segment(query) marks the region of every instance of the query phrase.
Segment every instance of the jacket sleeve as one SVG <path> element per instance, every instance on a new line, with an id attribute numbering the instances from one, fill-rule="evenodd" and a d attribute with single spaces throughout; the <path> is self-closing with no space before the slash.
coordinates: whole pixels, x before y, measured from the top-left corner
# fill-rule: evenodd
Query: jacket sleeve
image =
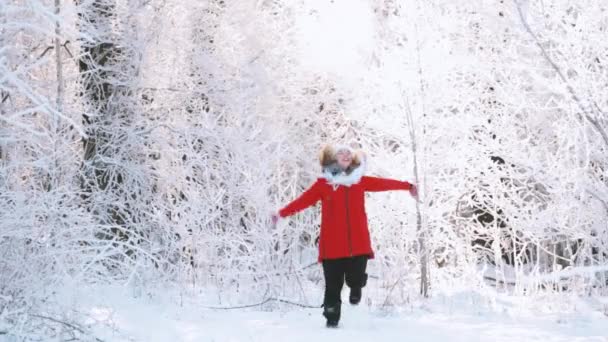
<path id="1" fill-rule="evenodd" d="M 363 187 L 365 191 L 376 192 L 382 191 L 397 190 L 410 190 L 412 185 L 409 182 L 377 177 L 364 176 L 361 180 Z"/>
<path id="2" fill-rule="evenodd" d="M 317 180 L 313 185 L 294 200 L 278 211 L 281 217 L 285 217 L 290 216 L 311 206 L 315 204 L 321 199 L 321 181 Z"/>

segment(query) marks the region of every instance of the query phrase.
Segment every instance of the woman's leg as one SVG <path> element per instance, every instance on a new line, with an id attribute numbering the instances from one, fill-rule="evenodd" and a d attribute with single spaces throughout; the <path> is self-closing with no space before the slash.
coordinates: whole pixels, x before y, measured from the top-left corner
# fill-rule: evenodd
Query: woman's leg
<path id="1" fill-rule="evenodd" d="M 323 314 L 327 319 L 327 326 L 336 326 L 340 318 L 341 304 L 341 292 L 344 282 L 346 267 L 346 263 L 347 259 L 332 259 L 323 261 L 323 267 L 325 282 L 325 291 L 323 304 L 324 306 L 324 310 Z"/>
<path id="2" fill-rule="evenodd" d="M 346 267 L 345 274 L 347 286 L 351 288 L 349 299 L 350 304 L 357 304 L 360 302 L 362 294 L 361 289 L 366 285 L 368 277 L 366 271 L 368 256 L 354 256 L 356 257 L 349 258 Z"/>

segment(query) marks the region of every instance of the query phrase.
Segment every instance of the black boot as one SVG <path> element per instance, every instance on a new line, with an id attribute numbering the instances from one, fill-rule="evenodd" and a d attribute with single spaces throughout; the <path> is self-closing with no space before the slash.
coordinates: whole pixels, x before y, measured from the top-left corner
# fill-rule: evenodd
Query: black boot
<path id="1" fill-rule="evenodd" d="M 349 259 L 349 263 L 347 269 L 345 273 L 346 283 L 350 289 L 349 302 L 353 305 L 359 304 L 362 298 L 362 288 L 366 286 L 368 276 L 365 272 L 366 267 L 367 263 L 367 256 L 357 256 Z"/>
<path id="2" fill-rule="evenodd" d="M 340 319 L 341 307 L 341 303 L 336 303 L 338 304 L 332 305 L 334 306 L 324 305 L 324 309 L 323 314 L 326 318 L 327 319 L 326 326 L 329 327 L 337 327 L 338 323 Z"/>
<path id="3" fill-rule="evenodd" d="M 352 305 L 356 305 L 360 303 L 362 296 L 362 289 L 359 287 L 354 287 L 350 289 L 349 301 Z"/>

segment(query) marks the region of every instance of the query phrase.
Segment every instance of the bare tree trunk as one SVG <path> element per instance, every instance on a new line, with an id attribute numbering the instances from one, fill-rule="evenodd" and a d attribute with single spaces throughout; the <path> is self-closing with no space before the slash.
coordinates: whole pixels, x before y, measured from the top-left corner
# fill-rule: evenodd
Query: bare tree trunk
<path id="1" fill-rule="evenodd" d="M 421 207 L 421 203 L 419 199 L 420 193 L 416 199 L 416 229 L 418 238 L 420 265 L 421 280 L 420 285 L 420 292 L 424 297 L 428 297 L 430 284 L 430 273 L 428 257 L 427 232 L 423 224 L 423 220 Z M 412 147 L 414 179 L 417 188 L 421 193 L 421 178 L 419 172 L 419 152 L 417 146 L 416 126 L 410 104 L 408 99 L 406 98 L 407 119 Z M 421 112 L 423 118 L 426 114 L 424 95 L 424 86 L 421 59 L 419 34 L 417 25 L 415 23 L 416 37 L 416 48 L 418 68 L 419 88 L 422 106 Z"/>
<path id="2" fill-rule="evenodd" d="M 128 240 L 125 216 L 118 208 L 121 203 L 113 203 L 114 193 L 118 193 L 124 178 L 121 169 L 117 168 L 116 158 L 124 147 L 115 141 L 120 133 L 114 128 L 124 126 L 124 121 L 128 119 L 128 114 L 119 105 L 120 90 L 114 84 L 119 79 L 117 62 L 121 57 L 122 52 L 113 33 L 113 26 L 115 19 L 115 0 L 96 0 L 89 3 L 83 3 L 79 16 L 81 29 L 83 34 L 82 49 L 79 65 L 82 87 L 82 97 L 86 109 L 83 115 L 83 124 L 87 135 L 83 140 L 84 156 L 82 185 L 85 203 L 89 208 L 93 208 L 102 224 L 112 227 L 109 232 L 100 233 L 99 237 L 117 239 L 123 241 Z M 104 203 L 97 203 L 100 198 Z"/>
<path id="3" fill-rule="evenodd" d="M 93 161 L 98 153 L 97 146 L 99 140 L 108 140 L 99 128 L 103 123 L 103 118 L 109 116 L 109 102 L 114 92 L 110 79 L 112 75 L 108 69 L 112 61 L 119 52 L 118 48 L 113 42 L 105 41 L 85 41 L 82 45 L 83 52 L 79 61 L 79 70 L 82 76 L 83 92 L 82 94 L 89 108 L 83 116 L 87 137 L 83 140 L 84 146 L 84 156 L 85 162 Z M 82 28 L 92 27 L 98 30 L 109 29 L 113 14 L 113 5 L 107 1 L 96 1 L 88 5 L 89 10 L 84 9 L 79 15 Z M 107 185 L 101 176 L 103 172 L 97 171 L 97 182 L 103 190 Z"/>
<path id="4" fill-rule="evenodd" d="M 430 285 L 428 254 L 426 243 L 427 238 L 425 229 L 423 228 L 422 219 L 421 207 L 419 199 L 415 197 L 416 203 L 416 230 L 418 238 L 420 265 L 421 280 L 420 287 L 420 292 L 424 297 L 428 297 L 428 293 Z M 419 171 L 418 154 L 414 121 L 409 101 L 406 98 L 406 114 L 409 128 L 409 132 L 412 146 L 414 181 L 417 188 L 420 189 L 420 180 Z"/>
<path id="5" fill-rule="evenodd" d="M 49 188 L 54 189 L 58 187 L 59 180 L 57 178 L 61 172 L 59 170 L 58 151 L 60 147 L 57 140 L 60 138 L 59 129 L 60 118 L 59 114 L 63 112 L 63 101 L 64 87 L 62 58 L 61 33 L 61 24 L 59 18 L 55 23 L 55 36 L 54 43 L 56 67 L 56 80 L 57 84 L 56 95 L 56 113 L 53 114 L 50 125 L 53 142 L 53 167 L 50 171 Z M 55 14 L 59 16 L 61 9 L 61 0 L 55 0 Z"/>
<path id="6" fill-rule="evenodd" d="M 58 19 L 55 24 L 55 40 L 56 68 L 57 89 L 56 102 L 56 107 L 58 112 L 62 112 L 63 108 L 63 95 L 64 91 L 63 80 L 62 53 L 61 38 L 60 39 L 61 29 L 61 25 Z M 55 14 L 58 15 L 60 14 L 61 6 L 61 0 L 55 0 Z M 54 123 L 56 129 L 60 118 L 55 115 Z"/>
<path id="7" fill-rule="evenodd" d="M 5 30 L 6 20 L 6 16 L 1 14 L 0 19 L 0 46 L 5 46 L 6 42 L 5 36 L 6 34 Z M 0 116 L 5 116 L 5 107 L 7 102 L 9 98 L 9 93 L 4 91 L 5 90 L 0 90 Z M 6 145 L 4 143 L 0 143 L 0 162 L 5 162 L 7 157 Z M 4 127 L 0 126 L 0 129 L 4 130 Z"/>

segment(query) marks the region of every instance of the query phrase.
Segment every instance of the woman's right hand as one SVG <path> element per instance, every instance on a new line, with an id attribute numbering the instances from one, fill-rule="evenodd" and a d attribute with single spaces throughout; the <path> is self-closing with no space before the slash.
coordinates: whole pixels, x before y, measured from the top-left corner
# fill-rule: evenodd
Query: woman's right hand
<path id="1" fill-rule="evenodd" d="M 271 220 L 273 225 L 276 225 L 280 217 L 278 213 L 276 212 L 271 214 Z"/>

